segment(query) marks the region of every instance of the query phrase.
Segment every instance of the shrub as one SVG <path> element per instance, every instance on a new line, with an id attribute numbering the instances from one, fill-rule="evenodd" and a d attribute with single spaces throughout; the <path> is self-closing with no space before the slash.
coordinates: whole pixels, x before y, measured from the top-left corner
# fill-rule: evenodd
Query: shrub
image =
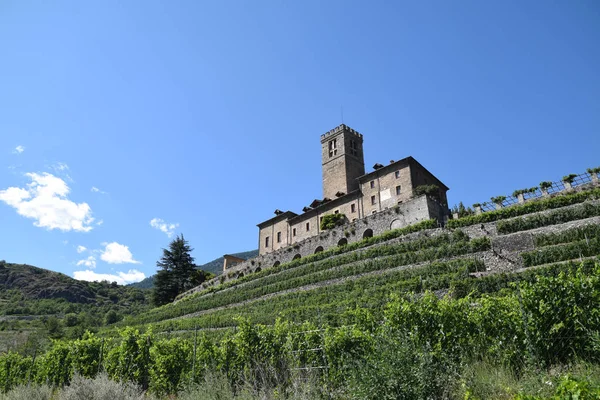
<path id="1" fill-rule="evenodd" d="M 553 182 L 549 181 L 541 181 L 539 185 L 542 190 L 546 190 L 552 187 L 553 186 Z"/>
<path id="2" fill-rule="evenodd" d="M 140 388 L 133 384 L 128 382 L 116 382 L 110 379 L 106 373 L 102 373 L 93 379 L 85 378 L 75 374 L 70 385 L 64 388 L 61 392 L 59 398 L 61 400 L 140 400 L 147 399 L 144 395 Z"/>
<path id="3" fill-rule="evenodd" d="M 0 400 L 49 400 L 53 399 L 53 392 L 52 388 L 46 385 L 29 385 L 27 386 L 19 386 L 13 389 L 5 394 L 0 394 Z"/>
<path id="4" fill-rule="evenodd" d="M 344 224 L 346 220 L 345 214 L 341 213 L 335 214 L 330 214 L 323 216 L 320 225 L 320 230 L 329 230 Z"/>
<path id="5" fill-rule="evenodd" d="M 497 197 L 492 197 L 491 200 L 493 203 L 501 205 L 506 199 L 506 196 L 495 196 Z"/>
<path id="6" fill-rule="evenodd" d="M 433 184 L 429 185 L 421 185 L 416 187 L 413 192 L 415 196 L 428 195 L 437 197 L 439 194 L 439 187 L 436 185 Z"/>
<path id="7" fill-rule="evenodd" d="M 575 179 L 578 175 L 576 174 L 568 174 L 570 175 L 563 176 L 562 180 L 563 182 L 571 184 Z"/>
<path id="8" fill-rule="evenodd" d="M 600 174 L 600 167 L 596 167 L 594 168 L 588 168 L 587 171 L 590 175 L 599 174 Z"/>

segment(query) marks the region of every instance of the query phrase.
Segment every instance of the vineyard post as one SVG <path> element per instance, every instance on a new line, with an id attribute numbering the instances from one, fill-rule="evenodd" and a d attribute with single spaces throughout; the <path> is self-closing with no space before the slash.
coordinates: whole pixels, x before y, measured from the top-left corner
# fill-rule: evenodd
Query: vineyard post
<path id="1" fill-rule="evenodd" d="M 194 342 L 193 351 L 192 370 L 192 380 L 195 380 L 195 375 L 196 371 L 195 370 L 196 359 L 197 349 L 197 329 L 198 331 L 197 324 L 194 329 Z"/>
<path id="2" fill-rule="evenodd" d="M 527 349 L 529 354 L 526 361 L 531 365 L 533 362 L 535 357 L 529 332 L 526 314 L 524 310 L 523 305 L 521 293 L 521 286 L 519 286 L 517 292 L 519 304 L 525 335 L 527 345 Z"/>
<path id="3" fill-rule="evenodd" d="M 32 384 L 31 383 L 31 376 L 32 370 L 35 371 L 35 363 L 37 352 L 37 344 L 35 344 L 34 351 L 31 368 L 28 375 L 28 385 Z"/>
<path id="4" fill-rule="evenodd" d="M 98 368 L 97 373 L 101 372 L 102 368 L 103 354 L 104 342 L 104 338 L 102 338 L 101 343 L 99 359 Z"/>

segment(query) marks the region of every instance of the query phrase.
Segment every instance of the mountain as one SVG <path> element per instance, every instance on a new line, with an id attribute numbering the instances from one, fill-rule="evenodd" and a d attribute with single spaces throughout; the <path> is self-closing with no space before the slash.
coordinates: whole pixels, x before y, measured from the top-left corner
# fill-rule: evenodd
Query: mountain
<path id="1" fill-rule="evenodd" d="M 138 289 L 107 282 L 89 282 L 76 280 L 64 274 L 24 264 L 18 264 L 10 263 L 0 260 L 0 315 L 30 315 L 51 314 L 81 311 L 85 309 L 93 309 L 98 312 L 113 309 L 126 314 L 149 307 L 149 299 L 144 291 Z"/>
<path id="2" fill-rule="evenodd" d="M 219 275 L 222 273 L 222 270 L 224 259 L 222 256 L 205 264 L 198 266 L 199 269 Z M 149 289 L 153 288 L 154 284 L 154 275 L 153 275 L 139 282 L 130 284 L 128 286 L 140 289 Z M 240 258 L 247 259 L 255 257 L 258 255 L 258 249 L 249 251 L 231 254 L 232 255 Z"/>

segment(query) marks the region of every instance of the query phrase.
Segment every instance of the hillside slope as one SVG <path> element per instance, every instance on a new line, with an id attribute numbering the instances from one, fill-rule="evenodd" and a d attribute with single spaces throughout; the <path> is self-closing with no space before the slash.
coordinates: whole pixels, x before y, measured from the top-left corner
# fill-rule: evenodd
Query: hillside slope
<path id="1" fill-rule="evenodd" d="M 383 307 L 393 293 L 435 291 L 440 294 L 449 293 L 459 298 L 473 291 L 480 294 L 495 293 L 508 286 L 510 281 L 533 280 L 537 275 L 556 274 L 558 270 L 571 270 L 583 259 L 600 256 L 600 189 L 595 185 L 587 185 L 575 190 L 514 206 L 449 221 L 445 229 L 433 228 L 434 224 L 429 221 L 335 248 L 228 281 L 217 280 L 214 286 L 192 292 L 178 302 L 154 309 L 125 321 L 126 325 L 151 326 L 155 332 L 200 329 L 212 330 L 236 326 L 239 322 L 234 317 L 242 315 L 258 323 L 273 324 L 279 316 L 295 324 L 305 321 L 341 323 L 344 315 L 357 307 L 370 309 L 381 319 Z"/>
<path id="2" fill-rule="evenodd" d="M 105 311 L 112 308 L 124 314 L 138 312 L 149 307 L 149 300 L 143 290 L 104 282 L 92 282 L 80 281 L 63 274 L 29 265 L 9 263 L 0 260 L 0 311 L 0 315 L 25 315 L 56 314 L 86 310 Z"/>
<path id="3" fill-rule="evenodd" d="M 223 257 L 219 257 L 205 264 L 198 266 L 199 269 L 218 275 L 222 274 L 222 269 L 224 260 Z M 154 286 L 154 275 L 153 275 L 139 282 L 128 285 L 135 288 L 144 289 L 152 289 Z M 252 258 L 258 255 L 258 250 L 253 250 L 237 253 L 231 254 L 234 256 L 246 259 Z"/>

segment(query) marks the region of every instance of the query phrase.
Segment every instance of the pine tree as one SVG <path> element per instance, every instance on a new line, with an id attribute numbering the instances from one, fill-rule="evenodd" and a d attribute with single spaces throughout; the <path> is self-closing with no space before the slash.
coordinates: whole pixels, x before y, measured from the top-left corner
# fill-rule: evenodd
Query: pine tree
<path id="1" fill-rule="evenodd" d="M 155 277 L 153 297 L 153 301 L 155 305 L 159 306 L 173 301 L 177 295 L 195 286 L 196 265 L 194 263 L 194 259 L 191 255 L 192 249 L 182 235 L 176 237 L 169 245 L 169 249 L 163 249 L 163 255 L 157 263 L 158 271 Z"/>

